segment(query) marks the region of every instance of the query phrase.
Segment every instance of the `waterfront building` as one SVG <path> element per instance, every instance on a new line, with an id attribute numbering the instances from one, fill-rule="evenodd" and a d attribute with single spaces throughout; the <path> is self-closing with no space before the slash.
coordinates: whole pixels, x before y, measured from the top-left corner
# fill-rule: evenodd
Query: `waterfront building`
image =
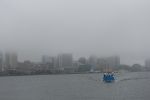
<path id="1" fill-rule="evenodd" d="M 120 57 L 116 56 L 113 56 L 106 58 L 108 65 L 108 67 L 113 67 L 114 68 L 119 66 L 120 64 Z"/>
<path id="2" fill-rule="evenodd" d="M 5 55 L 5 65 L 6 69 L 16 69 L 18 64 L 18 57 L 16 53 L 14 52 L 6 52 Z"/>
<path id="3" fill-rule="evenodd" d="M 73 64 L 73 59 L 72 54 L 66 53 L 64 54 L 59 54 L 58 57 L 58 67 L 61 68 L 72 68 Z"/>
<path id="4" fill-rule="evenodd" d="M 45 64 L 54 64 L 54 57 L 44 55 L 43 57 L 42 55 L 42 63 Z"/>
<path id="5" fill-rule="evenodd" d="M 96 69 L 97 61 L 97 57 L 95 56 L 90 56 L 88 60 L 88 64 L 90 65 L 92 69 Z"/>
<path id="6" fill-rule="evenodd" d="M 78 60 L 79 63 L 83 64 L 87 64 L 87 61 L 85 57 L 80 57 Z"/>
<path id="7" fill-rule="evenodd" d="M 146 59 L 145 62 L 145 67 L 149 67 L 150 69 L 150 59 Z"/>
<path id="8" fill-rule="evenodd" d="M 4 53 L 0 52 L 0 71 L 3 71 L 3 54 Z"/>

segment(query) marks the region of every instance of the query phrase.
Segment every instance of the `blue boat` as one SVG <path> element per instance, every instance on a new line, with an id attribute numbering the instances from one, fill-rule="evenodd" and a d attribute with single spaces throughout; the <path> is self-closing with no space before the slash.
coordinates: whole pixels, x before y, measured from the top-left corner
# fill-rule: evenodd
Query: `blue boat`
<path id="1" fill-rule="evenodd" d="M 110 83 L 115 81 L 114 74 L 112 73 L 104 73 L 103 77 L 103 81 L 107 83 Z"/>

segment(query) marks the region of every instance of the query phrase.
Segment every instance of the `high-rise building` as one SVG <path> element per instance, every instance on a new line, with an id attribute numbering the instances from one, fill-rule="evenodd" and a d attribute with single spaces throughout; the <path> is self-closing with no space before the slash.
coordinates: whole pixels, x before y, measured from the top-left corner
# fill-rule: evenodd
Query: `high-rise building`
<path id="1" fill-rule="evenodd" d="M 108 64 L 107 59 L 103 58 L 99 58 L 97 62 L 97 67 L 104 68 L 108 66 Z"/>
<path id="2" fill-rule="evenodd" d="M 59 67 L 59 64 L 58 57 L 54 57 L 54 67 L 57 68 Z"/>
<path id="3" fill-rule="evenodd" d="M 112 57 L 99 58 L 97 62 L 97 70 L 99 70 L 103 71 L 107 69 L 113 69 L 117 68 L 120 64 L 120 57 L 116 56 L 110 56 Z"/>
<path id="4" fill-rule="evenodd" d="M 86 64 L 87 62 L 86 58 L 84 57 L 80 57 L 78 60 L 78 62 L 82 64 Z"/>
<path id="5" fill-rule="evenodd" d="M 95 69 L 97 64 L 97 57 L 95 56 L 90 56 L 88 60 L 88 64 L 91 65 L 92 69 Z"/>
<path id="6" fill-rule="evenodd" d="M 109 67 L 118 67 L 120 64 L 120 57 L 116 56 L 113 56 L 106 58 L 108 66 Z"/>
<path id="7" fill-rule="evenodd" d="M 3 55 L 4 54 L 0 53 L 0 71 L 4 70 L 3 69 Z"/>
<path id="8" fill-rule="evenodd" d="M 58 57 L 58 67 L 61 68 L 72 68 L 73 60 L 72 54 L 66 54 L 68 53 L 64 54 L 59 54 Z"/>
<path id="9" fill-rule="evenodd" d="M 16 53 L 12 52 L 6 52 L 5 57 L 5 61 L 6 69 L 15 69 L 17 67 L 18 63 L 18 57 Z"/>
<path id="10" fill-rule="evenodd" d="M 150 59 L 146 59 L 145 62 L 145 67 L 149 67 L 150 69 Z"/>
<path id="11" fill-rule="evenodd" d="M 54 57 L 47 56 L 43 55 L 45 56 L 42 56 L 42 63 L 45 64 L 50 64 L 54 63 Z"/>

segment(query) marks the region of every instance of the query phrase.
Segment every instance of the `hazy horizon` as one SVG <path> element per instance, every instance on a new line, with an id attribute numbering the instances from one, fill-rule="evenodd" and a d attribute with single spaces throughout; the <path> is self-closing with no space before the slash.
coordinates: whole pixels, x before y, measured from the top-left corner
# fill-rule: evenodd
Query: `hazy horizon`
<path id="1" fill-rule="evenodd" d="M 37 61 L 41 60 L 41 55 L 47 55 L 54 56 L 60 53 L 72 53 L 76 57 L 95 55 L 99 57 L 110 56 L 115 55 L 119 55 L 121 59 L 121 63 L 128 64 L 132 64 L 137 63 L 144 64 L 144 60 L 150 57 L 150 49 L 149 45 L 150 41 L 149 37 L 150 37 L 150 0 L 115 0 L 111 1 L 101 0 L 77 0 L 73 1 L 67 0 L 0 0 L 0 14 L 1 12 L 0 21 L 0 28 L 1 26 L 0 35 L 0 49 L 3 51 L 11 50 L 16 51 L 19 55 L 19 60 L 30 60 Z"/>

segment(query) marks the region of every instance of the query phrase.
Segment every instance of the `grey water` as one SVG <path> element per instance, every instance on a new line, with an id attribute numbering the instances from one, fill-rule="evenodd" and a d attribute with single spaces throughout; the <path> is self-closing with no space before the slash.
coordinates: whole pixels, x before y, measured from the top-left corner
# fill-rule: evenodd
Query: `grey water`
<path id="1" fill-rule="evenodd" d="M 103 83 L 101 77 L 102 79 L 102 74 L 82 74 L 62 75 L 47 75 L 27 76 L 18 76 L 4 77 L 0 77 L 0 100 L 150 100 L 150 72 L 135 72 L 133 73 L 121 73 L 116 75 L 116 81 L 113 83 Z"/>

